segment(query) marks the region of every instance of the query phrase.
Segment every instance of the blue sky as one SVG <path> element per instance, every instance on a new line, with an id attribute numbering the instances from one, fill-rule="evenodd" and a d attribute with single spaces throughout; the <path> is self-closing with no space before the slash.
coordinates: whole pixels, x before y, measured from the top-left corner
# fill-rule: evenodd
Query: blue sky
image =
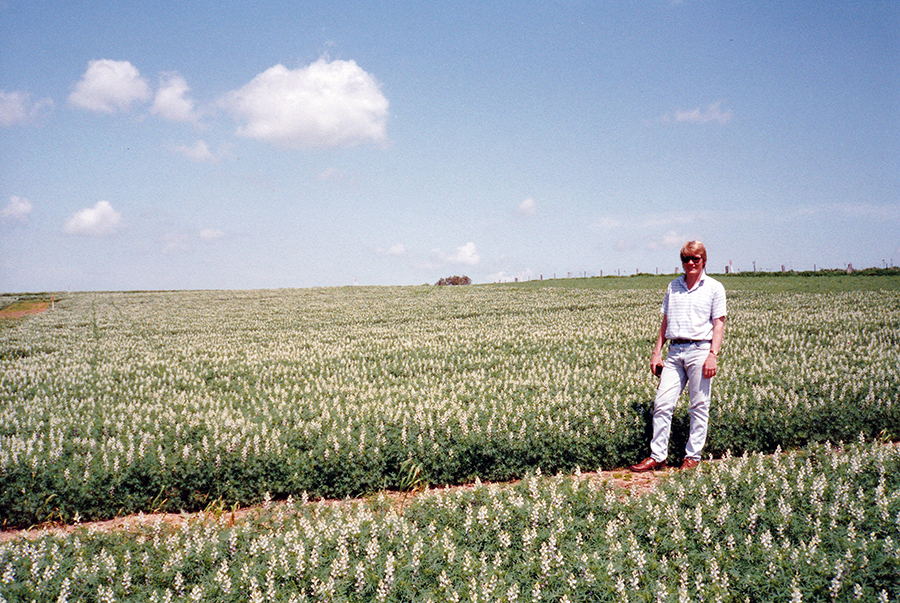
<path id="1" fill-rule="evenodd" d="M 819 268 L 900 265 L 900 4 L 891 0 L 863 2 L 720 2 L 693 0 L 490 2 L 327 2 L 137 1 L 129 2 L 0 0 L 0 291 L 262 288 L 433 283 L 449 275 L 469 275 L 474 282 L 676 270 L 680 245 L 691 238 L 706 242 L 711 272 Z"/>

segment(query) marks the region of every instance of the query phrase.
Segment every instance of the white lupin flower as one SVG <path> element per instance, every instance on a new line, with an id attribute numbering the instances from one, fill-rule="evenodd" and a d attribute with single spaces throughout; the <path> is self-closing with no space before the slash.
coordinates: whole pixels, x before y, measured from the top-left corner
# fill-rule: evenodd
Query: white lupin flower
<path id="1" fill-rule="evenodd" d="M 43 358 L 44 368 L 29 359 L 1 364 L 0 397 L 31 387 L 42 390 L 30 400 L 13 400 L 28 411 L 20 416 L 0 415 L 0 426 L 17 434 L 0 444 L 0 473 L 11 464 L 58 471 L 63 443 L 72 447 L 71 479 L 99 482 L 154 453 L 167 472 L 187 462 L 223 466 L 244 454 L 302 464 L 325 452 L 333 459 L 356 462 L 354 454 L 382 462 L 381 452 L 400 442 L 401 426 L 414 457 L 429 462 L 451 454 L 464 432 L 502 444 L 539 436 L 573 438 L 620 433 L 634 418 L 631 402 L 652 399 L 639 344 L 603 347 L 597 341 L 645 338 L 646 324 L 657 320 L 657 294 L 628 292 L 629 318 L 617 326 L 604 291 L 500 293 L 484 290 L 446 298 L 466 311 L 431 309 L 401 292 L 365 292 L 366 306 L 344 306 L 309 292 L 238 292 L 213 298 L 194 293 L 113 295 L 119 313 L 98 303 L 99 342 L 73 320 L 53 329 L 55 352 Z M 828 530 L 841 531 L 852 542 L 842 567 L 863 567 L 874 549 L 894 556 L 895 541 L 859 531 L 873 519 L 897 527 L 900 516 L 889 513 L 898 496 L 884 481 L 874 492 L 861 490 L 853 476 L 869 471 L 876 461 L 848 449 L 815 465 L 790 451 L 779 454 L 770 468 L 756 455 L 710 465 L 709 483 L 677 488 L 647 504 L 648 531 L 639 534 L 626 513 L 607 519 L 626 503 L 594 483 L 581 492 L 592 497 L 586 526 L 602 517 L 601 531 L 622 569 L 626 590 L 643 580 L 654 554 L 645 542 L 672 537 L 708 543 L 714 557 L 696 579 L 684 581 L 684 597 L 697 596 L 698 584 L 721 586 L 729 559 L 761 549 L 770 553 L 769 573 L 777 574 L 788 560 L 795 566 L 834 567 L 840 556 L 828 550 Z M 162 531 L 142 537 L 141 563 L 186 572 L 184 560 L 197 555 L 211 557 L 221 588 L 269 597 L 278 573 L 293 573 L 327 593 L 342 580 L 366 589 L 365 571 L 382 571 L 388 553 L 394 554 L 395 572 L 416 571 L 422 542 L 433 544 L 450 568 L 468 566 L 479 587 L 469 589 L 454 568 L 447 576 L 446 596 L 529 598 L 499 579 L 509 558 L 495 554 L 493 561 L 459 543 L 459 534 L 431 521 L 419 531 L 394 517 L 371 512 L 365 533 L 343 514 L 295 521 L 288 512 L 276 514 L 280 535 L 245 534 L 248 549 L 263 561 L 254 590 L 247 588 L 255 568 L 225 562 L 240 554 L 235 528 L 217 549 L 218 523 L 204 532 L 183 526 L 179 539 Z M 852 365 L 827 330 L 793 332 L 757 307 L 772 297 L 748 293 L 736 303 L 735 340 L 743 327 L 766 344 L 729 349 L 729 362 L 748 367 L 738 378 L 723 374 L 716 386 L 716 408 L 739 417 L 752 411 L 756 420 L 769 420 L 785 405 L 810 414 L 848 398 L 873 409 L 890 407 L 897 376 L 894 337 L 863 314 L 888 325 L 897 324 L 897 294 L 879 294 L 877 304 L 860 295 L 830 295 L 827 303 L 801 295 L 813 321 L 854 326 L 841 332 L 852 348 Z M 490 488 L 491 505 L 473 507 L 454 524 L 494 535 L 500 548 L 522 539 L 524 555 L 560 576 L 574 593 L 606 565 L 583 550 L 598 530 L 574 526 L 569 482 L 527 478 L 523 489 L 505 498 Z M 129 575 L 119 552 L 75 561 L 71 576 L 59 577 L 48 551 L 34 546 L 28 579 L 71 586 L 83 577 Z M 746 522 L 731 533 L 734 515 L 748 511 L 724 493 L 740 480 L 763 484 Z M 793 541 L 788 528 L 800 506 L 809 510 L 812 535 L 804 542 Z M 596 305 L 578 316 L 591 325 L 572 330 L 568 307 Z M 150 595 L 156 599 L 195 596 L 182 584 Z M 685 558 L 660 559 L 660 572 L 683 571 Z M 292 438 L 323 446 L 295 457 Z M 65 418 L 55 414 L 59 399 L 73 402 Z M 11 557 L 0 557 L 0 583 L 10 570 Z M 702 500 L 682 519 L 680 501 Z M 462 505 L 437 503 L 451 515 Z M 682 591 L 680 583 L 665 591 L 667 599 Z M 779 301 L 789 310 L 801 303 L 792 298 Z M 572 559 L 580 559 L 584 572 L 571 570 Z M 373 318 L 396 319 L 402 330 Z M 804 393 L 813 383 L 823 399 Z M 475 318 L 447 319 L 474 310 Z M 742 390 L 745 378 L 760 382 Z M 793 358 L 813 359 L 807 368 Z M 50 416 L 49 426 L 32 418 Z M 99 362 L 87 362 L 97 348 Z M 278 314 L 287 305 L 296 312 Z"/>

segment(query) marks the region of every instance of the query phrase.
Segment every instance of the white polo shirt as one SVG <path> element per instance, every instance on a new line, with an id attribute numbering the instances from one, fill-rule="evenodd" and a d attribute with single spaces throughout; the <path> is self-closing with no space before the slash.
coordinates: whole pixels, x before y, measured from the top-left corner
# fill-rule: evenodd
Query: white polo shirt
<path id="1" fill-rule="evenodd" d="M 684 275 L 669 283 L 662 305 L 662 312 L 667 318 L 666 339 L 712 340 L 713 320 L 727 315 L 725 287 L 718 281 L 710 277 L 704 271 L 693 288 L 688 290 Z"/>

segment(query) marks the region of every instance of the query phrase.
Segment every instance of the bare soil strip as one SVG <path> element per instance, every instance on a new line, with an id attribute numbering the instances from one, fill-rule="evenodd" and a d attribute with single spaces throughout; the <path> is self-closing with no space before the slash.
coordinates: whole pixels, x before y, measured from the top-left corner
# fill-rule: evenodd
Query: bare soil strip
<path id="1" fill-rule="evenodd" d="M 0 310 L 0 319 L 15 319 L 22 318 L 28 315 L 41 313 L 49 309 L 50 305 L 50 301 L 23 301 L 16 302 Z"/>
<path id="2" fill-rule="evenodd" d="M 105 532 L 134 532 L 160 523 L 174 528 L 186 521 L 196 521 L 204 517 L 213 518 L 224 516 L 231 522 L 236 523 L 261 511 L 260 505 L 239 509 L 234 511 L 181 513 L 155 513 L 130 515 L 104 521 L 84 522 L 77 524 L 64 524 L 50 523 L 26 529 L 0 531 L 0 543 L 6 542 L 19 538 L 38 538 L 46 534 L 63 535 L 81 530 Z M 618 470 L 582 473 L 580 479 L 598 481 L 619 489 L 626 495 L 640 495 L 653 490 L 661 479 L 670 474 L 673 469 L 637 474 L 619 468 Z M 381 493 L 393 500 L 396 505 L 404 505 L 423 492 L 406 493 L 391 491 Z M 308 505 L 322 505 L 351 504 L 361 502 L 365 499 L 324 499 L 309 502 Z M 474 489 L 476 484 L 430 488 L 427 492 L 436 493 L 465 489 Z M 519 482 L 514 481 L 497 484 L 504 488 Z M 491 485 L 486 482 L 482 485 Z"/>

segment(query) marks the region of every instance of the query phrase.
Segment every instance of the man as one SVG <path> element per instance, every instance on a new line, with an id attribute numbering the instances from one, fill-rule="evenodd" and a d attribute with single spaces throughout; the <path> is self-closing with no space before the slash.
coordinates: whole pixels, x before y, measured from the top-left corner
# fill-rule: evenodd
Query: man
<path id="1" fill-rule="evenodd" d="M 680 253 L 684 274 L 669 284 L 662 305 L 663 318 L 650 363 L 651 372 L 660 377 L 655 399 L 653 418 L 653 434 L 650 446 L 650 456 L 630 469 L 635 472 L 651 471 L 665 468 L 673 413 L 678 398 L 687 384 L 689 392 L 690 432 L 681 469 L 697 467 L 707 434 L 711 388 L 711 380 L 717 372 L 717 359 L 723 341 L 726 312 L 726 295 L 722 284 L 704 273 L 707 259 L 705 246 L 700 241 L 690 241 L 683 246 Z M 667 339 L 670 346 L 664 363 L 662 359 L 662 349 Z"/>

